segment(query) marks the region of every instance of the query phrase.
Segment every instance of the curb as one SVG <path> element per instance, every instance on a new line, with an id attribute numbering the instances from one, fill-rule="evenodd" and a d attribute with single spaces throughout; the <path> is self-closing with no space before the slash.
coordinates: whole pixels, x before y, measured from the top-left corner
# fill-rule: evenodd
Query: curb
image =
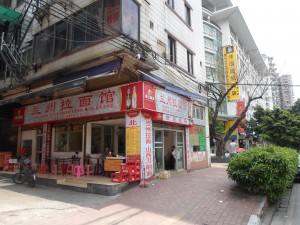
<path id="1" fill-rule="evenodd" d="M 258 211 L 256 215 L 251 215 L 249 220 L 247 224 L 248 225 L 259 225 L 261 224 L 261 220 L 264 215 L 266 212 L 268 208 L 269 204 L 266 196 L 265 196 L 259 206 L 259 207 Z"/>

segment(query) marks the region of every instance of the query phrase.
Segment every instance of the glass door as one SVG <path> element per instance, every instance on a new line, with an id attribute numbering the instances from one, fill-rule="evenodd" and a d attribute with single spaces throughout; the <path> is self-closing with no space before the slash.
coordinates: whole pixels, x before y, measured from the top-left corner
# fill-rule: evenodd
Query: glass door
<path id="1" fill-rule="evenodd" d="M 175 169 L 178 170 L 183 169 L 184 167 L 184 138 L 183 132 L 179 131 L 177 131 L 176 134 L 176 154 L 177 154 L 175 158 L 176 158 Z"/>
<path id="2" fill-rule="evenodd" d="M 155 130 L 154 133 L 154 156 L 155 172 L 157 172 L 164 169 L 164 139 L 163 130 Z"/>

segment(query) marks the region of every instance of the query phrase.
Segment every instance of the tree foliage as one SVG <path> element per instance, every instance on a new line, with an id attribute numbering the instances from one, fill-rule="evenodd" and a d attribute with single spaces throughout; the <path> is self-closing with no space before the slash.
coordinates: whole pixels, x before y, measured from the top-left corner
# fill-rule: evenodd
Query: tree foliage
<path id="1" fill-rule="evenodd" d="M 300 99 L 298 98 L 297 100 L 291 108 L 290 111 L 291 113 L 300 115 Z"/>
<path id="2" fill-rule="evenodd" d="M 278 108 L 273 109 L 275 110 L 268 110 L 268 109 L 264 111 L 264 115 L 261 119 L 259 126 L 261 137 L 265 140 L 275 144 L 275 145 L 288 147 L 298 149 L 300 141 L 300 118 L 296 115 L 292 113 L 287 110 L 285 110 Z"/>

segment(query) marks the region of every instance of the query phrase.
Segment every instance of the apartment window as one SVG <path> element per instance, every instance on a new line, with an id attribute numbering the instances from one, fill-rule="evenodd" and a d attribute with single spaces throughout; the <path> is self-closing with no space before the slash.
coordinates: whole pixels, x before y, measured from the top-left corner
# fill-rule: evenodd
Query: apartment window
<path id="1" fill-rule="evenodd" d="M 168 60 L 169 60 L 174 63 L 176 63 L 176 43 L 174 39 L 172 39 L 169 35 L 168 40 Z"/>
<path id="2" fill-rule="evenodd" d="M 45 29 L 34 37 L 34 62 L 40 64 L 49 62 L 53 57 L 57 57 L 68 51 L 74 50 L 96 42 L 110 35 L 114 32 L 109 27 L 104 26 L 103 22 L 124 33 L 137 40 L 139 37 L 139 6 L 132 0 L 99 0 L 89 5 L 83 10 L 77 12 L 69 16 L 67 19 L 74 22 L 72 24 L 62 21 L 59 22 L 50 27 Z"/>
<path id="3" fill-rule="evenodd" d="M 174 0 L 167 0 L 167 4 L 172 8 L 174 8 Z"/>
<path id="4" fill-rule="evenodd" d="M 193 68 L 193 54 L 191 52 L 187 51 L 187 63 L 188 71 L 191 75 L 192 74 L 194 73 Z"/>
<path id="5" fill-rule="evenodd" d="M 191 25 L 191 9 L 186 3 L 185 5 L 185 21 L 190 27 Z"/>
<path id="6" fill-rule="evenodd" d="M 204 120 L 204 108 L 198 106 L 194 106 L 193 109 L 193 118 L 201 120 Z"/>
<path id="7" fill-rule="evenodd" d="M 138 40 L 139 35 L 138 28 L 139 20 L 138 5 L 131 0 L 123 0 L 123 10 L 122 27 L 122 31 L 128 35 L 136 40 Z"/>

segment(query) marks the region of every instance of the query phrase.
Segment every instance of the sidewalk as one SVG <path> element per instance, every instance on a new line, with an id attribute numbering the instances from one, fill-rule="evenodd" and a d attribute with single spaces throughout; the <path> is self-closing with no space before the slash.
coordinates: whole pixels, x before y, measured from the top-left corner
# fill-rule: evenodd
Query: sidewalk
<path id="1" fill-rule="evenodd" d="M 226 170 L 228 164 L 213 164 L 211 168 L 204 169 L 177 175 L 165 180 L 152 180 L 147 188 L 135 187 L 121 194 L 117 199 L 86 210 L 84 212 L 70 213 L 66 215 L 67 221 L 59 217 L 49 220 L 45 219 L 42 224 L 70 224 L 75 225 L 90 224 L 120 224 L 167 225 L 171 224 L 182 225 L 189 225 L 193 224 L 202 225 L 249 225 L 260 224 L 260 218 L 266 206 L 266 198 L 262 195 L 255 195 L 246 193 L 239 188 L 233 181 L 228 180 Z"/>

